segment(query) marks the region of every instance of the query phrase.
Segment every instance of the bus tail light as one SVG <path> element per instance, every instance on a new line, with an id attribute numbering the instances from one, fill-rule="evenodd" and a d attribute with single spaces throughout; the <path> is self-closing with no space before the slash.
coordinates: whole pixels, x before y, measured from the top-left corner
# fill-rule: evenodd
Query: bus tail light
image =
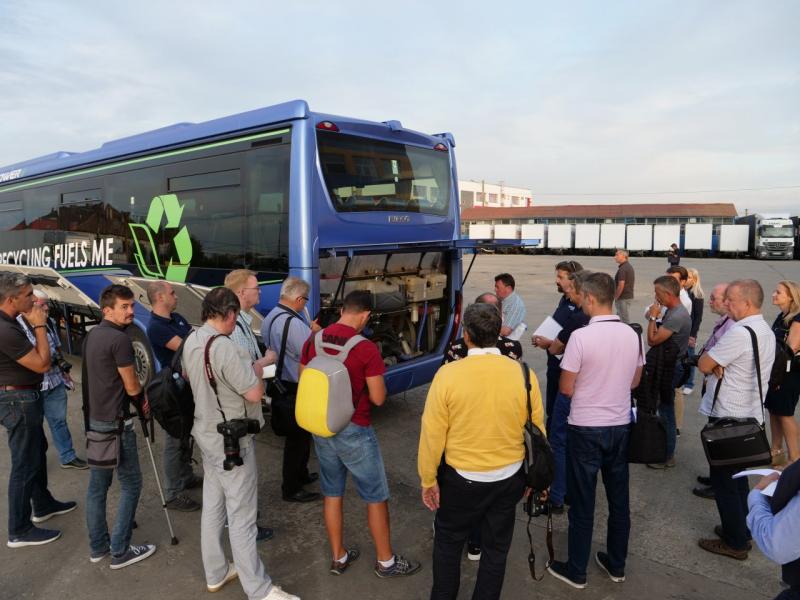
<path id="1" fill-rule="evenodd" d="M 463 302 L 463 296 L 461 291 L 455 291 L 455 300 L 453 312 L 454 313 L 453 328 L 450 333 L 449 344 L 453 344 L 458 337 L 461 323 L 461 317 Z"/>
<path id="2" fill-rule="evenodd" d="M 443 143 L 437 143 L 433 148 L 434 150 L 442 152 L 448 152 L 448 147 Z"/>
<path id="3" fill-rule="evenodd" d="M 334 123 L 330 121 L 320 121 L 316 126 L 316 128 L 322 130 L 335 132 L 339 132 L 338 126 Z"/>

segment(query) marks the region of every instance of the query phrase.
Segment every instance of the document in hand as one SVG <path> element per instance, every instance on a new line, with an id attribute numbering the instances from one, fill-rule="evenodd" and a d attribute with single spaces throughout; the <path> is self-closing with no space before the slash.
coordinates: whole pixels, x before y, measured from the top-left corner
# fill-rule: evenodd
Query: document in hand
<path id="1" fill-rule="evenodd" d="M 758 476 L 763 477 L 776 472 L 780 477 L 781 471 L 773 469 L 765 468 L 763 469 L 753 469 L 740 471 L 732 476 L 733 479 L 750 476 Z M 773 495 L 778 482 L 776 479 L 760 492 L 766 496 L 770 497 Z"/>
<path id="2" fill-rule="evenodd" d="M 562 329 L 561 325 L 551 317 L 547 316 L 537 329 L 534 331 L 533 336 L 540 336 L 553 341 Z"/>

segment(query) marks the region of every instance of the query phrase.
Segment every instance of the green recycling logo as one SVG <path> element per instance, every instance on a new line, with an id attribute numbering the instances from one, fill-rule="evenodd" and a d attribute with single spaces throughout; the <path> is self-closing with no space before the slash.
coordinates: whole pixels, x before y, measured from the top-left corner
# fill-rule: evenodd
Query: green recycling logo
<path id="1" fill-rule="evenodd" d="M 144 224 L 129 223 L 135 247 L 135 259 L 141 273 L 145 277 L 163 279 L 179 282 L 185 282 L 192 256 L 192 245 L 187 226 L 180 227 L 180 222 L 184 206 L 180 205 L 175 194 L 153 197 Z M 162 269 L 158 257 L 158 247 L 152 235 L 157 234 L 161 231 L 163 218 L 166 217 L 166 223 L 162 228 L 178 230 L 173 239 L 174 248 L 177 260 L 170 259 L 165 273 Z M 143 247 L 140 244 L 140 238 L 137 232 L 149 243 L 156 257 L 153 268 L 147 264 Z"/>

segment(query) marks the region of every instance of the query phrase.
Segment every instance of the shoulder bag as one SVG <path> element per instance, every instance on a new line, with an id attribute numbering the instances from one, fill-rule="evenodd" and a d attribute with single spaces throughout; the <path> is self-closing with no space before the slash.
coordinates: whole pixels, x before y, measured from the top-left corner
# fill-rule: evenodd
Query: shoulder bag
<path id="1" fill-rule="evenodd" d="M 299 429 L 295 417 L 295 400 L 297 384 L 281 381 L 285 358 L 287 341 L 290 323 L 295 316 L 285 310 L 283 314 L 288 315 L 284 323 L 275 376 L 267 380 L 266 392 L 271 401 L 271 414 L 270 423 L 274 433 L 278 436 L 284 437 Z M 264 342 L 269 346 L 272 326 L 279 315 L 278 314 L 270 323 L 267 340 Z"/>
<path id="2" fill-rule="evenodd" d="M 747 418 L 721 417 L 707 424 L 701 432 L 701 439 L 706 456 L 710 466 L 736 470 L 757 466 L 771 464 L 772 458 L 764 424 L 752 417 Z M 754 360 L 759 391 L 759 398 L 762 410 L 762 417 L 765 421 L 761 373 L 757 339 L 754 330 L 745 325 L 750 335 L 754 354 Z M 719 393 L 722 379 L 716 385 L 711 411 L 712 415 Z"/>

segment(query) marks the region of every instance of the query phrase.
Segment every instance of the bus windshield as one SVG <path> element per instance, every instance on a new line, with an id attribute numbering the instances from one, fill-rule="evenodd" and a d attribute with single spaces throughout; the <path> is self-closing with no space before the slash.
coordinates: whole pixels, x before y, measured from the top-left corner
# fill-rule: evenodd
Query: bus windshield
<path id="1" fill-rule="evenodd" d="M 762 226 L 760 229 L 760 234 L 762 237 L 777 238 L 792 238 L 794 234 L 791 227 L 771 226 Z"/>
<path id="2" fill-rule="evenodd" d="M 332 132 L 318 131 L 319 155 L 326 186 L 335 209 L 341 212 L 386 211 L 411 212 L 446 215 L 449 207 L 451 187 L 449 157 L 448 153 L 398 143 L 386 142 Z"/>

